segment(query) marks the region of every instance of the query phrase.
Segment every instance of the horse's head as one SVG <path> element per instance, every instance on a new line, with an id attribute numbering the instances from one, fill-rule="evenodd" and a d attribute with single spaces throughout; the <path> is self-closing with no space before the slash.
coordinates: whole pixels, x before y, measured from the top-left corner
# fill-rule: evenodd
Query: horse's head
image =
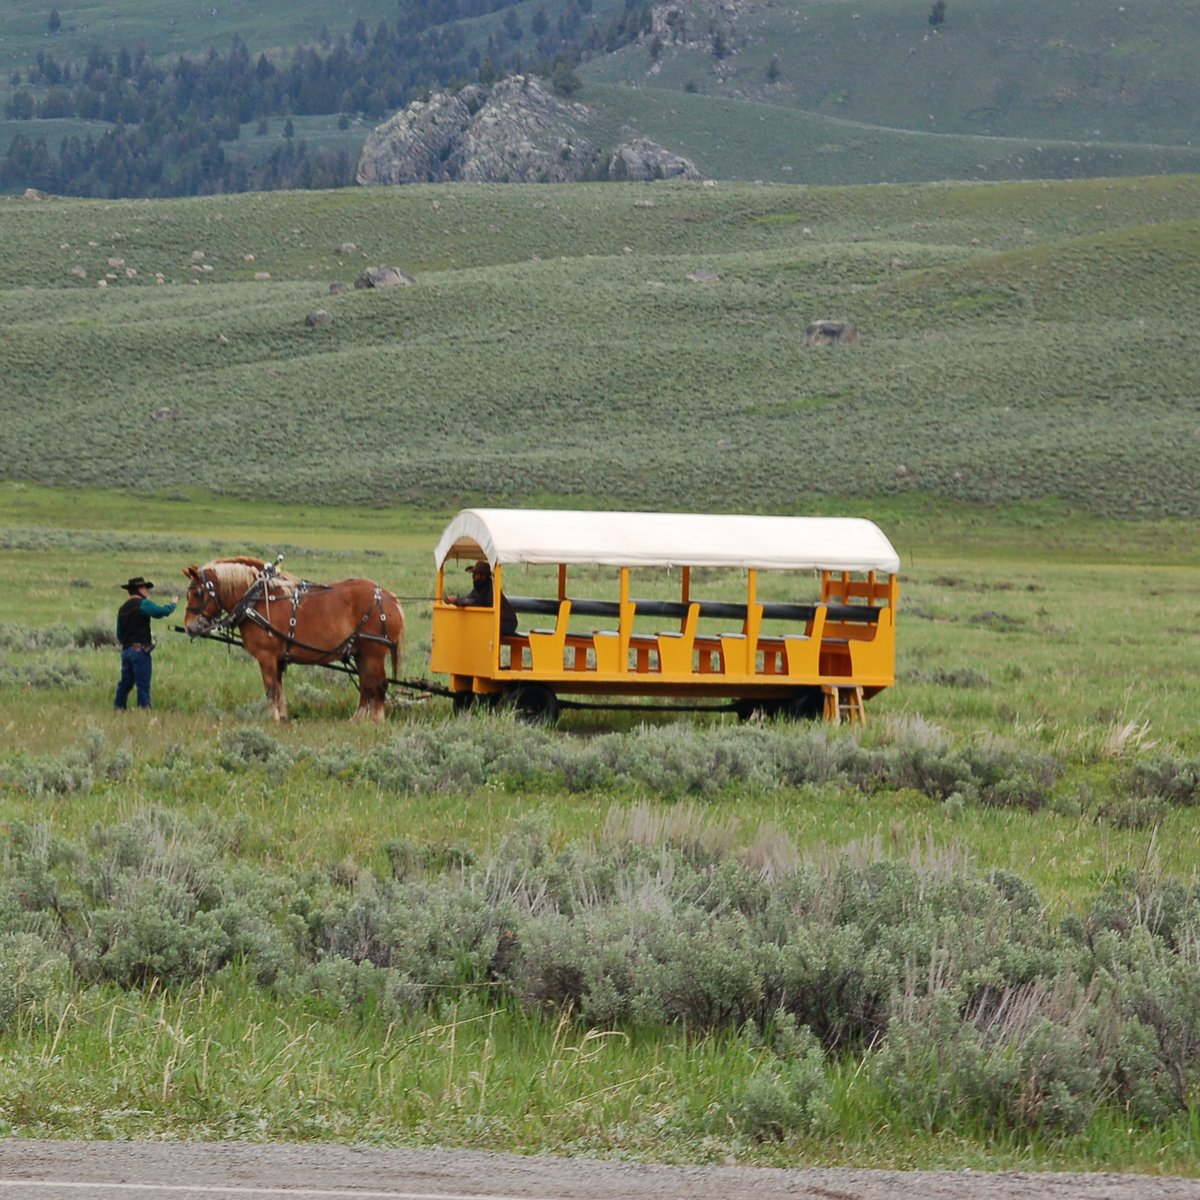
<path id="1" fill-rule="evenodd" d="M 184 625 L 190 637 L 203 636 L 211 630 L 224 610 L 212 571 L 192 565 L 183 569 L 183 573 L 189 580 L 186 600 L 187 604 Z"/>

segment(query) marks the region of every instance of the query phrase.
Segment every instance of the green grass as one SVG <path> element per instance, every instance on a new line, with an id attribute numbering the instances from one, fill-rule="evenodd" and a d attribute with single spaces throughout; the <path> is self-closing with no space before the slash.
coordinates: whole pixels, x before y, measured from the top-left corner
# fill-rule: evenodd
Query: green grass
<path id="1" fill-rule="evenodd" d="M 1200 666 L 1186 635 L 1200 563 L 1187 523 L 1078 522 L 1052 512 L 929 510 L 884 506 L 872 511 L 901 551 L 903 578 L 896 686 L 874 700 L 869 711 L 878 731 L 926 721 L 969 743 L 995 737 L 1059 756 L 1074 766 L 1062 792 L 1072 794 L 1136 751 L 1200 755 L 1200 712 L 1191 683 Z M 431 550 L 448 514 L 282 507 L 209 499 L 192 505 L 86 492 L 83 496 L 12 485 L 0 490 L 0 527 L 5 528 L 0 622 L 85 628 L 112 625 L 125 577 L 142 570 L 165 595 L 182 583 L 181 566 L 223 553 L 286 551 L 288 569 L 318 580 L 365 574 L 403 596 L 409 626 L 403 676 L 427 677 L 433 574 Z M 837 824 L 841 842 L 878 838 L 918 846 L 926 835 L 961 843 L 982 862 L 1015 870 L 1064 903 L 1082 898 L 1115 863 L 1155 858 L 1173 876 L 1194 870 L 1192 838 L 1096 825 L 1088 814 L 1050 819 L 1053 841 L 1090 847 L 1070 869 L 1044 855 L 1046 816 L 1008 811 L 942 811 L 914 797 L 895 797 L 885 805 L 837 790 L 813 793 L 798 804 L 751 790 L 739 805 L 747 830 L 776 823 L 802 846 Z M 116 668 L 111 650 L 39 652 L 81 666 L 86 681 L 67 691 L 10 688 L 12 748 L 52 757 L 78 744 L 88 727 L 151 763 L 177 744 L 213 747 L 218 735 L 262 718 L 258 669 L 246 655 L 168 632 L 172 618 L 160 628 L 156 701 L 162 711 L 148 725 L 108 711 Z M 488 839 L 526 807 L 528 790 L 397 797 L 352 779 L 318 833 L 304 828 L 311 815 L 305 797 L 330 785 L 300 763 L 252 802 L 267 856 L 294 854 L 305 865 L 346 856 L 372 859 L 382 825 L 398 830 L 417 819 L 431 840 Z M 354 701 L 349 683 L 328 672 L 295 670 L 287 680 L 296 722 L 272 734 L 292 748 L 333 743 L 360 754 L 386 743 L 389 731 L 346 726 Z M 171 803 L 233 819 L 249 800 L 208 775 L 156 783 L 152 771 L 132 793 L 143 804 Z M 558 837 L 580 837 L 601 822 L 610 800 L 602 795 L 575 799 L 559 813 Z M 632 715 L 567 713 L 561 727 L 583 737 L 638 728 Z M 75 797 L 49 801 L 57 817 L 78 834 L 102 815 L 104 803 Z M 436 727 L 448 717 L 448 702 L 436 698 L 396 711 L 398 722 Z M 1177 810 L 1168 819 L 1188 829 L 1195 815 Z M 32 818 L 47 801 L 37 800 L 24 810 Z M 696 718 L 703 724 L 728 725 L 723 717 Z"/>
<path id="2" fill-rule="evenodd" d="M 699 1141 L 689 1132 L 706 1110 L 717 1112 L 771 1060 L 767 1051 L 733 1039 L 695 1038 L 679 1032 L 611 1032 L 481 1010 L 474 1005 L 453 1006 L 443 1019 L 383 1030 L 369 1015 L 348 1021 L 307 1003 L 267 1004 L 259 991 L 234 977 L 178 995 L 99 992 L 57 1029 L 31 1019 L 0 1070 L 5 1128 L 30 1136 L 118 1139 L 150 1137 L 254 1141 L 352 1141 L 362 1144 L 403 1144 L 641 1159 L 689 1164 L 706 1162 L 788 1167 L 799 1163 L 864 1168 L 925 1167 L 980 1170 L 1118 1169 L 1156 1174 L 1194 1175 L 1196 1141 L 1184 1124 L 1139 1136 L 1121 1124 L 1098 1122 L 1088 1138 L 1068 1146 L 1041 1138 L 938 1136 L 907 1128 L 872 1128 L 881 1113 L 868 1085 L 848 1075 L 837 1088 L 839 1134 L 739 1142 L 716 1129 Z M 70 1101 L 61 1091 L 63 1060 L 77 1064 Z"/>

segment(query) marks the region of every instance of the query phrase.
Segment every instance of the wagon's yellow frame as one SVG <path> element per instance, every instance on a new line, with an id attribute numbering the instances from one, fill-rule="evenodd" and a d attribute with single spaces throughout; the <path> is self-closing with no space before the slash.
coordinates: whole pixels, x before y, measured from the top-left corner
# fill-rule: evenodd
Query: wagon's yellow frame
<path id="1" fill-rule="evenodd" d="M 860 701 L 893 684 L 899 558 L 887 538 L 872 522 L 855 518 L 467 509 L 453 518 L 435 549 L 437 575 L 430 667 L 447 676 L 457 704 L 476 696 L 537 697 L 533 710 L 555 709 L 558 694 L 733 699 L 747 708 L 837 718 L 844 689 Z M 448 566 L 482 559 L 492 566 L 495 598 L 503 591 L 526 625 L 532 615 L 538 625 L 513 635 L 502 635 L 499 603 L 484 609 L 446 604 Z M 677 599 L 639 598 L 632 594 L 632 580 L 644 567 L 678 571 Z M 518 563 L 557 568 L 551 595 L 519 596 L 504 584 L 521 582 L 513 572 Z M 698 567 L 739 573 L 743 598 L 737 602 L 704 598 Z M 573 569 L 615 568 L 611 594 L 603 598 L 579 596 L 569 588 Z M 787 601 L 762 598 L 787 587 Z M 811 599 L 799 599 L 803 576 Z M 775 572 L 797 576 L 781 582 Z"/>

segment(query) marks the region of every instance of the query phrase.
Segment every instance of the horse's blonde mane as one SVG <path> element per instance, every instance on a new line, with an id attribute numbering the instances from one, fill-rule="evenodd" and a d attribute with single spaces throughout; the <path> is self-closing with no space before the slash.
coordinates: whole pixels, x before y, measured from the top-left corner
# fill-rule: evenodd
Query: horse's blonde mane
<path id="1" fill-rule="evenodd" d="M 228 609 L 235 605 L 261 575 L 266 565 L 263 560 L 247 556 L 234 556 L 210 561 L 200 568 L 201 572 L 209 572 L 215 583 L 222 605 Z M 271 578 L 271 591 L 273 595 L 289 595 L 301 581 L 299 577 L 283 571 L 277 571 Z"/>

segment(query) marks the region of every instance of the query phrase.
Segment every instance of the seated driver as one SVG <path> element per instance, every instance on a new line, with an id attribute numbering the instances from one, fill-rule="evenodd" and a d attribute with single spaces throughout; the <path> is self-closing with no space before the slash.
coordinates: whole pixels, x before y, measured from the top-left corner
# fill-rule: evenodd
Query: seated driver
<path id="1" fill-rule="evenodd" d="M 479 560 L 472 566 L 467 568 L 472 575 L 472 590 L 464 595 L 446 594 L 442 597 L 445 603 L 460 606 L 492 608 L 494 595 L 492 574 L 489 563 L 485 560 Z M 518 621 L 517 614 L 506 597 L 501 592 L 500 601 L 500 629 L 502 635 L 511 635 L 516 633 Z"/>

